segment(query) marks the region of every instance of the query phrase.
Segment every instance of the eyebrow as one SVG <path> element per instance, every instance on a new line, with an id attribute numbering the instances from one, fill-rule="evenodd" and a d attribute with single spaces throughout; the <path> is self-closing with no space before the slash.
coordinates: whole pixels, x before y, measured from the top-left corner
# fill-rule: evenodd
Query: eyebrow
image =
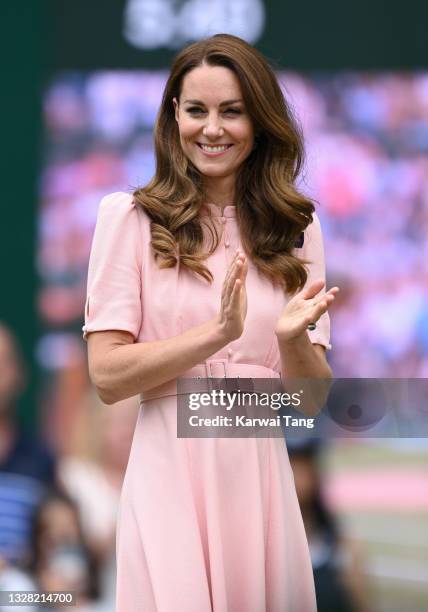
<path id="1" fill-rule="evenodd" d="M 244 101 L 241 99 L 229 99 L 231 100 L 226 100 L 220 103 L 220 106 L 228 105 Z M 198 100 L 185 100 L 184 103 L 197 104 L 203 106 L 204 106 L 204 103 L 202 101 Z"/>

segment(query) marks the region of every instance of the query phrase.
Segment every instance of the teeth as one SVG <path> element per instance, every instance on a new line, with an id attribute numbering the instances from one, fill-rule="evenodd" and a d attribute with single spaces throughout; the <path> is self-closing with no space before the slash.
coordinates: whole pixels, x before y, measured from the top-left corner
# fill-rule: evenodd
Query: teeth
<path id="1" fill-rule="evenodd" d="M 203 150 L 209 152 L 222 152 L 229 148 L 229 145 L 215 146 L 202 144 L 200 145 Z"/>

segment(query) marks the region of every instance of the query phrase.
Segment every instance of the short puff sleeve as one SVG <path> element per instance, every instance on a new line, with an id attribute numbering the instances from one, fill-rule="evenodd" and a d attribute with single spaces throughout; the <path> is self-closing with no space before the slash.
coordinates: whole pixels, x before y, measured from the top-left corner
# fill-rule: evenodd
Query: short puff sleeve
<path id="1" fill-rule="evenodd" d="M 314 211 L 313 216 L 313 221 L 309 224 L 304 233 L 303 246 L 295 250 L 295 255 L 300 258 L 310 262 L 305 266 L 308 274 L 305 287 L 309 285 L 313 282 L 322 279 L 325 283 L 326 279 L 325 259 L 321 226 L 318 216 Z M 330 338 L 330 319 L 327 311 L 317 320 L 315 330 L 307 332 L 312 343 L 322 345 L 328 349 L 331 349 Z M 325 294 L 325 286 L 321 291 Z"/>
<path id="2" fill-rule="evenodd" d="M 109 330 L 121 330 L 130 332 L 137 339 L 142 321 L 141 287 L 142 247 L 141 214 L 133 202 L 132 195 L 124 192 L 108 194 L 101 200 L 90 254 L 87 284 L 87 294 L 85 308 L 85 323 L 82 329 L 85 341 L 89 332 Z"/>

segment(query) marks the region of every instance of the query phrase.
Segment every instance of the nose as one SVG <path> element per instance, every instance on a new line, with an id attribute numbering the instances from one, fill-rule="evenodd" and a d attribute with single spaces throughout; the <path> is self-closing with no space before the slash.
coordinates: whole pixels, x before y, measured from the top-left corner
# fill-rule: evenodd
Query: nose
<path id="1" fill-rule="evenodd" d="M 221 125 L 221 121 L 218 115 L 209 115 L 207 118 L 206 123 L 203 129 L 203 135 L 209 138 L 214 139 L 223 135 L 224 131 L 223 127 Z"/>

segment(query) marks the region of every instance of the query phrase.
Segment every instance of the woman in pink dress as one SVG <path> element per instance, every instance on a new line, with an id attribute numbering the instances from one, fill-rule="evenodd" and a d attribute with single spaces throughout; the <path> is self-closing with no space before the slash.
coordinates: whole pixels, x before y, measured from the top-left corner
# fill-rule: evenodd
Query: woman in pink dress
<path id="1" fill-rule="evenodd" d="M 254 48 L 235 36 L 217 35 L 186 47 L 174 60 L 155 127 L 156 174 L 149 184 L 131 194 L 123 192 L 108 195 L 101 201 L 90 259 L 84 331 L 88 344 L 90 374 L 102 400 L 109 404 L 140 393 L 141 404 L 121 496 L 117 534 L 117 612 L 314 612 L 316 606 L 310 557 L 284 439 L 276 437 L 177 438 L 177 377 L 276 378 L 282 377 L 331 378 L 331 372 L 324 354 L 329 345 L 328 309 L 338 289 L 324 290 L 324 260 L 321 231 L 313 205 L 295 186 L 303 155 L 302 139 L 270 65 Z"/>

